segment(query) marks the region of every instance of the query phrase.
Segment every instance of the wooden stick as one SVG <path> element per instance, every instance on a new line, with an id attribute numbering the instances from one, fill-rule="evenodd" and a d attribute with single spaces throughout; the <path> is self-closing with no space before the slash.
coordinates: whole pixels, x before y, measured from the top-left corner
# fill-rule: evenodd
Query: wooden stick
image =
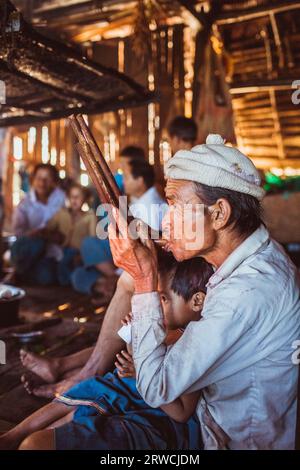
<path id="1" fill-rule="evenodd" d="M 84 163 L 88 173 L 93 183 L 94 184 L 99 196 L 102 203 L 105 203 L 107 200 L 107 196 L 102 186 L 101 181 L 100 181 L 96 178 L 91 166 L 90 165 L 88 159 L 86 159 L 85 155 L 81 146 L 78 142 L 76 146 L 78 152 L 80 156 Z"/>
<path id="2" fill-rule="evenodd" d="M 77 119 L 80 125 L 86 140 L 90 146 L 96 161 L 99 165 L 109 185 L 117 200 L 118 200 L 121 195 L 121 193 L 116 183 L 113 175 L 104 157 L 97 144 L 84 119 L 82 115 L 77 115 Z"/>
<path id="3" fill-rule="evenodd" d="M 77 120 L 72 115 L 69 119 L 73 130 L 78 140 L 78 144 L 77 147 L 80 155 L 95 186 L 99 193 L 100 198 L 102 203 L 109 203 L 114 206 L 118 206 L 118 202 L 109 190 L 107 186 L 104 174 L 100 171 L 99 167 L 96 163 L 94 157 L 88 144 L 82 135 L 81 128 Z"/>
<path id="4" fill-rule="evenodd" d="M 95 186 L 102 203 L 109 203 L 121 210 L 125 209 L 119 205 L 121 193 L 116 183 L 112 173 L 106 161 L 86 123 L 81 115 L 76 116 L 74 115 L 69 118 L 73 130 L 78 140 L 77 149 Z M 154 236 L 154 241 L 158 244 L 162 246 L 166 243 L 164 240 L 159 239 L 159 234 L 149 228 L 149 235 L 151 231 Z M 126 209 L 126 217 L 129 224 L 133 219 L 127 206 Z"/>

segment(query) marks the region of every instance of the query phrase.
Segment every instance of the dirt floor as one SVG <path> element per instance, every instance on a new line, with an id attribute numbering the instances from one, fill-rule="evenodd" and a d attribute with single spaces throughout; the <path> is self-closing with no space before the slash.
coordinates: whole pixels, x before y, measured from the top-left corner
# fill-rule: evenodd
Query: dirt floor
<path id="1" fill-rule="evenodd" d="M 25 286 L 26 296 L 20 304 L 20 325 L 0 330 L 0 339 L 5 341 L 6 347 L 6 364 L 0 366 L 0 433 L 20 421 L 47 402 L 47 400 L 28 395 L 20 381 L 21 376 L 25 370 L 19 360 L 19 354 L 20 344 L 10 335 L 14 332 L 22 331 L 24 327 L 29 330 L 34 327 L 42 330 L 46 334 L 40 342 L 28 345 L 27 349 L 43 354 L 54 356 L 63 356 L 80 350 L 94 344 L 98 336 L 106 308 L 93 306 L 88 297 L 76 293 L 69 288 L 55 287 L 29 287 Z M 33 377 L 37 383 L 41 383 L 37 377 Z M 37 322 L 43 322 L 38 325 Z"/>

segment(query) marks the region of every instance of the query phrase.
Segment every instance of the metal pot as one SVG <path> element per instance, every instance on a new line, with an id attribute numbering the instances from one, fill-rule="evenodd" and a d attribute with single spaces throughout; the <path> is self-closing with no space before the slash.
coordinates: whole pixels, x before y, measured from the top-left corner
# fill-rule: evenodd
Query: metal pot
<path id="1" fill-rule="evenodd" d="M 8 288 L 12 293 L 11 297 L 7 298 L 0 298 L 0 328 L 8 327 L 15 325 L 19 323 L 19 309 L 20 301 L 25 295 L 25 291 L 21 289 L 11 286 L 4 286 Z M 1 287 L 3 288 L 3 284 Z"/>

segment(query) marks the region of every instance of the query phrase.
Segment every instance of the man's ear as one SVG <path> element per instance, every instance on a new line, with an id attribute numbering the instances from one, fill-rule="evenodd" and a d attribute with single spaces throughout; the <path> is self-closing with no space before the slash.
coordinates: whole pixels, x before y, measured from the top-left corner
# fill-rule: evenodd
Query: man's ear
<path id="1" fill-rule="evenodd" d="M 205 298 L 205 295 L 202 291 L 195 293 L 192 297 L 190 301 L 190 306 L 193 311 L 196 312 L 202 311 L 203 306 Z"/>
<path id="2" fill-rule="evenodd" d="M 215 230 L 219 230 L 225 227 L 226 226 L 231 215 L 231 207 L 228 201 L 224 198 L 219 198 L 216 203 L 209 208 L 210 212 L 212 225 Z"/>

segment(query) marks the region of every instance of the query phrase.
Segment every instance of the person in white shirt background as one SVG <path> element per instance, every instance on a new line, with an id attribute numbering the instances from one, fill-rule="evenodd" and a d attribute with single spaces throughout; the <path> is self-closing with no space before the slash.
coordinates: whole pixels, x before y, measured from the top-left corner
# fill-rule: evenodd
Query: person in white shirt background
<path id="1" fill-rule="evenodd" d="M 49 164 L 38 164 L 34 169 L 31 178 L 31 189 L 29 193 L 19 204 L 14 213 L 13 220 L 13 228 L 15 235 L 19 236 L 30 235 L 36 231 L 45 227 L 46 224 L 60 208 L 64 206 L 65 202 L 65 193 L 58 186 L 59 177 L 56 168 Z"/>
<path id="2" fill-rule="evenodd" d="M 205 145 L 177 152 L 166 165 L 166 196 L 173 217 L 163 219 L 163 232 L 166 239 L 165 249 L 172 252 L 178 261 L 201 255 L 216 268 L 207 285 L 207 293 L 200 321 L 190 323 L 177 343 L 170 349 L 165 348 L 164 341 L 166 335 L 160 301 L 157 291 L 157 264 L 153 242 L 149 239 L 145 245 L 128 237 L 127 224 L 115 209 L 114 214 L 122 237 L 116 235 L 113 225 L 108 228 L 115 264 L 125 270 L 134 280 L 135 294 L 132 298 L 132 339 L 133 357 L 137 375 L 137 387 L 144 400 L 154 408 L 170 402 L 183 393 L 202 391 L 197 410 L 205 449 L 229 448 L 234 449 L 293 449 L 295 445 L 297 398 L 298 362 L 293 360 L 295 346 L 300 338 L 300 297 L 297 270 L 282 248 L 270 236 L 261 219 L 260 202 L 264 195 L 258 171 L 250 160 L 236 149 L 225 145 L 221 136 L 209 135 Z M 199 220 L 203 225 L 202 230 L 194 230 L 194 239 L 190 238 L 191 232 L 176 238 L 174 229 L 175 223 L 192 220 L 192 228 Z M 202 211 L 197 211 L 200 204 Z"/>
<path id="3" fill-rule="evenodd" d="M 167 209 L 167 205 L 166 203 L 159 194 L 155 186 L 155 177 L 154 168 L 148 162 L 140 160 L 130 160 L 124 168 L 123 170 L 125 194 L 132 201 L 129 205 L 130 211 L 135 218 L 140 219 L 156 231 L 160 231 L 163 216 Z"/>
<path id="4" fill-rule="evenodd" d="M 18 238 L 12 247 L 11 256 L 16 272 L 20 279 L 25 279 L 40 284 L 47 285 L 52 283 L 56 280 L 55 271 L 55 261 L 51 254 L 47 255 L 45 251 L 45 244 L 40 235 L 42 230 L 50 219 L 65 205 L 65 193 L 58 186 L 59 178 L 58 173 L 55 167 L 49 164 L 38 164 L 34 169 L 31 178 L 31 189 L 17 207 L 13 216 L 13 227 L 14 233 Z"/>

